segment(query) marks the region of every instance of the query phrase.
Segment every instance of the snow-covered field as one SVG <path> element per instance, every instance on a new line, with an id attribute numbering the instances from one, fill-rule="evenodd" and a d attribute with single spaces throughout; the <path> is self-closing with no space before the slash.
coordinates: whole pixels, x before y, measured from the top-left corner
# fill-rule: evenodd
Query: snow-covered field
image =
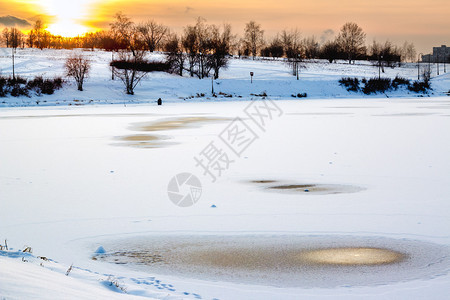
<path id="1" fill-rule="evenodd" d="M 416 98 L 406 95 L 376 96 L 359 99 L 360 95 L 349 94 L 336 83 L 342 75 L 374 77 L 378 70 L 368 66 L 332 65 L 340 69 L 335 71 L 326 63 L 312 65 L 302 71 L 301 81 L 296 81 L 285 66 L 276 62 L 234 61 L 215 87 L 244 98 L 180 100 L 198 92 L 208 93 L 212 82 L 153 73 L 137 88 L 135 96 L 124 96 L 121 82 L 109 80 L 108 53 L 96 53 L 94 72 L 81 93 L 72 85 L 49 97 L 3 98 L 3 106 L 22 106 L 40 99 L 40 105 L 32 107 L 3 107 L 0 111 L 0 245 L 6 238 L 10 250 L 0 252 L 0 299 L 123 299 L 143 297 L 164 299 L 446 299 L 450 293 L 450 183 L 450 98 L 439 93 L 450 89 L 449 75 L 433 78 L 433 97 Z M 298 243 L 320 248 L 341 246 L 386 248 L 401 251 L 407 258 L 398 264 L 362 267 L 326 266 L 295 283 L 268 282 L 272 273 L 260 274 L 263 280 L 248 275 L 237 266 L 235 277 L 222 274 L 209 274 L 195 268 L 165 269 L 164 264 L 152 266 L 103 262 L 99 250 L 129 252 L 168 245 L 180 253 L 199 246 L 216 251 L 227 241 L 236 246 L 281 248 Z M 65 51 L 53 51 L 51 60 L 40 51 L 25 50 L 17 70 L 26 76 L 61 74 Z M 193 206 L 179 207 L 168 198 L 169 181 L 183 171 L 196 175 L 202 184 L 201 196 Z M 220 173 L 212 168 L 216 182 L 199 166 L 195 159 L 206 159 L 212 144 L 221 149 L 221 163 L 230 163 Z M 239 142 L 229 140 L 233 126 L 244 126 L 247 136 Z M 386 71 L 391 75 L 399 74 L 413 79 L 417 70 L 413 66 Z M 261 99 L 251 102 L 251 94 L 264 91 L 276 102 Z M 291 99 L 293 91 L 306 93 L 317 100 Z M 92 105 L 67 105 L 75 100 L 94 100 Z M 247 81 L 250 68 L 256 73 L 253 86 Z M 162 107 L 151 103 L 159 97 L 167 100 Z M 6 49 L 1 49 L 1 64 L 8 60 Z M 170 254 L 170 247 L 159 251 L 162 258 Z M 290 185 L 309 186 L 296 190 L 284 189 Z M 349 281 L 329 280 L 331 274 Z M 95 105 L 112 101 L 116 105 Z M 33 253 L 21 252 L 31 246 Z M 1 73 L 9 74 L 6 66 Z M 47 106 L 40 107 L 45 99 Z"/>
<path id="2" fill-rule="evenodd" d="M 221 71 L 219 79 L 214 82 L 214 91 L 220 98 L 211 98 L 212 86 L 211 79 L 200 80 L 196 78 L 184 77 L 157 72 L 149 74 L 136 88 L 134 96 L 125 95 L 123 83 L 119 79 L 111 80 L 111 70 L 109 66 L 112 54 L 104 51 L 58 50 L 18 49 L 15 58 L 15 71 L 17 75 L 30 78 L 40 75 L 45 77 L 64 76 L 64 64 L 67 57 L 75 51 L 82 53 L 92 61 L 92 69 L 82 92 L 78 92 L 73 81 L 51 96 L 27 98 L 27 97 L 0 99 L 0 106 L 22 106 L 73 105 L 123 103 L 154 103 L 159 97 L 165 102 L 193 102 L 249 100 L 264 92 L 273 99 L 287 99 L 300 100 L 290 97 L 301 93 L 307 93 L 308 97 L 313 99 L 410 97 L 423 96 L 408 92 L 405 88 L 383 94 L 367 96 L 349 92 L 339 85 L 338 80 L 344 76 L 367 78 L 378 77 L 378 68 L 367 62 L 358 62 L 355 66 L 343 61 L 331 64 L 324 60 L 314 62 L 306 61 L 300 71 L 300 77 L 298 81 L 291 73 L 290 67 L 283 62 L 267 60 L 259 61 L 231 59 L 228 69 Z M 432 65 L 432 90 L 427 96 L 444 96 L 449 90 L 450 73 L 443 73 L 443 67 L 440 65 L 440 76 L 436 76 L 436 65 Z M 417 80 L 417 63 L 408 63 L 399 68 L 386 68 L 383 76 L 393 78 L 398 75 L 413 80 Z M 11 49 L 0 48 L 0 74 L 8 77 L 12 74 Z M 147 57 L 152 60 L 163 61 L 163 55 L 155 53 Z M 250 82 L 250 72 L 254 72 L 253 83 Z M 219 95 L 221 93 L 234 96 L 230 98 Z M 198 99 L 197 94 L 205 94 Z"/>

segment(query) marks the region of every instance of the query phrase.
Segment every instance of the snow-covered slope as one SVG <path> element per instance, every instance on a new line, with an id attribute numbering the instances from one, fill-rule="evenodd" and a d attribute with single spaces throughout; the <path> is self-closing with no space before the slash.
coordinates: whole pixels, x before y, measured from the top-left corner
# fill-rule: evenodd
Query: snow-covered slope
<path id="1" fill-rule="evenodd" d="M 97 274 L 76 268 L 72 268 L 69 273 L 65 276 L 66 270 L 59 264 L 45 258 L 41 259 L 20 251 L 13 251 L 3 252 L 0 252 L 0 293 L 1 299 L 15 299 L 19 300 L 26 299 L 135 299 L 143 299 L 137 296 L 133 296 L 133 291 L 122 290 L 118 279 L 106 274 Z M 141 294 L 139 296 L 145 295 L 150 299 L 166 299 L 167 294 L 154 292 Z"/>
<path id="2" fill-rule="evenodd" d="M 281 61 L 241 59 L 231 59 L 228 69 L 221 71 L 219 79 L 214 82 L 214 91 L 220 98 L 212 98 L 212 83 L 210 78 L 202 80 L 157 72 L 149 74 L 137 87 L 134 96 L 125 95 L 123 83 L 119 80 L 111 80 L 111 70 L 109 66 L 112 53 L 103 51 L 18 49 L 15 58 L 16 63 L 15 70 L 17 75 L 30 78 L 39 75 L 46 77 L 64 76 L 64 64 L 67 57 L 75 51 L 83 54 L 93 62 L 90 78 L 86 81 L 83 92 L 78 92 L 74 83 L 58 91 L 54 95 L 38 97 L 0 98 L 0 106 L 36 106 L 59 105 L 78 105 L 108 103 L 145 103 L 154 102 L 160 97 L 165 102 L 181 102 L 247 100 L 259 97 L 253 96 L 265 93 L 272 99 L 295 99 L 290 96 L 305 93 L 312 99 L 337 98 L 358 98 L 413 97 L 418 96 L 403 88 L 383 94 L 368 96 L 347 92 L 337 81 L 344 76 L 372 78 L 378 76 L 378 68 L 373 66 L 368 62 L 359 62 L 352 66 L 343 61 L 331 64 L 324 60 L 306 61 L 301 71 L 300 80 L 293 76 L 289 67 Z M 450 88 L 450 73 L 442 74 L 437 77 L 434 65 L 432 83 L 433 91 L 428 96 L 443 96 Z M 386 68 L 384 76 L 392 78 L 398 75 L 413 80 L 417 80 L 417 64 L 408 63 L 399 68 Z M 12 75 L 11 49 L 0 48 L 0 73 L 5 76 Z M 155 53 L 148 56 L 154 60 L 162 60 L 164 55 Z M 250 72 L 254 72 L 253 83 L 250 82 Z M 220 93 L 231 95 L 230 99 Z"/>

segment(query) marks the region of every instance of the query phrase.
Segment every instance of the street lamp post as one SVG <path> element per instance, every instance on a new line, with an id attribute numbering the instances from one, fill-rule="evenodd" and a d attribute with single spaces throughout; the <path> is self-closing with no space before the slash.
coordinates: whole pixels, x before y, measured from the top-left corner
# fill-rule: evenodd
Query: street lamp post
<path id="1" fill-rule="evenodd" d="M 446 57 L 444 57 L 444 73 L 446 73 Z"/>
<path id="2" fill-rule="evenodd" d="M 429 54 L 429 60 L 428 69 L 431 75 L 431 54 Z"/>
<path id="3" fill-rule="evenodd" d="M 437 55 L 436 59 L 437 65 L 437 75 L 439 75 L 439 52 L 437 52 L 437 54 L 435 55 Z"/>
<path id="4" fill-rule="evenodd" d="M 379 81 L 381 78 L 381 63 L 383 58 L 382 54 L 381 57 L 379 54 L 378 58 L 379 62 L 378 66 L 379 64 Z"/>
<path id="5" fill-rule="evenodd" d="M 444 52 L 444 73 L 446 73 L 446 64 L 447 56 L 447 52 Z"/>
<path id="6" fill-rule="evenodd" d="M 12 48 L 12 66 L 13 76 L 13 80 L 15 80 L 15 63 L 14 58 L 15 60 L 14 55 L 14 48 Z"/>
<path id="7" fill-rule="evenodd" d="M 378 60 L 379 69 L 378 67 L 379 71 L 379 81 L 381 78 L 381 59 L 380 55 L 378 55 L 378 58 L 379 62 Z"/>
<path id="8" fill-rule="evenodd" d="M 112 71 L 111 76 L 112 80 L 115 80 L 114 75 L 114 64 L 111 69 L 111 73 Z M 112 55 L 112 59 L 111 57 L 112 63 L 114 63 L 114 50 L 111 51 Z"/>
<path id="9" fill-rule="evenodd" d="M 447 56 L 447 51 L 445 48 L 444 53 L 444 73 L 446 73 L 446 62 L 448 55 Z"/>
<path id="10" fill-rule="evenodd" d="M 199 52 L 200 60 L 199 71 L 200 75 L 200 79 L 202 79 L 204 74 L 203 75 L 204 71 L 203 73 L 204 70 L 203 65 L 203 58 L 202 54 L 203 56 L 202 52 Z"/>
<path id="11" fill-rule="evenodd" d="M 418 57 L 417 65 L 418 69 L 418 80 L 420 80 L 420 59 L 423 55 L 423 53 L 420 53 Z"/>

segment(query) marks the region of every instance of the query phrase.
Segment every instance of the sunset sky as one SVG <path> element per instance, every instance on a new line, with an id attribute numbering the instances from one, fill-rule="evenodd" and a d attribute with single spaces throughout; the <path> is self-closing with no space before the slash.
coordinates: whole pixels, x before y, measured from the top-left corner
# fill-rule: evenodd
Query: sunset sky
<path id="1" fill-rule="evenodd" d="M 46 23 L 52 33 L 70 36 L 107 27 L 116 12 L 121 11 L 137 22 L 150 19 L 154 19 L 167 25 L 177 31 L 187 24 L 193 23 L 198 15 L 206 18 L 209 23 L 221 24 L 225 22 L 232 24 L 234 32 L 241 35 L 246 22 L 254 20 L 262 25 L 269 38 L 284 29 L 298 28 L 304 36 L 315 35 L 319 41 L 325 30 L 332 29 L 336 34 L 344 23 L 350 21 L 358 23 L 367 34 L 369 44 L 374 39 L 381 41 L 388 40 L 400 44 L 406 40 L 414 42 L 419 52 L 431 52 L 431 47 L 450 43 L 450 0 L 430 0 L 426 1 L 410 0 L 316 0 L 312 1 L 292 0 L 250 0 L 246 1 L 238 0 L 216 1 L 204 0 L 70 0 L 0 0 L 0 26 L 11 25 L 17 20 L 22 20 L 22 30 L 27 28 L 26 22 L 31 24 L 39 17 Z"/>

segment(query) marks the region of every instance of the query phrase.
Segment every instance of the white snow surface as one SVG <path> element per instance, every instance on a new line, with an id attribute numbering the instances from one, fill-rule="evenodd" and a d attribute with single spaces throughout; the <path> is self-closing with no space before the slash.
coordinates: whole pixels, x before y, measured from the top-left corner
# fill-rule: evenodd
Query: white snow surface
<path id="1" fill-rule="evenodd" d="M 378 67 L 364 61 L 351 65 L 344 61 L 330 64 L 326 60 L 304 61 L 299 80 L 293 75 L 290 68 L 285 62 L 273 60 L 230 59 L 228 68 L 221 70 L 219 79 L 214 81 L 214 91 L 219 98 L 212 97 L 212 83 L 210 77 L 202 80 L 189 77 L 186 71 L 184 77 L 161 72 L 154 72 L 147 75 L 136 88 L 133 96 L 124 94 L 124 85 L 119 79 L 111 80 L 111 70 L 109 66 L 112 56 L 111 52 L 76 49 L 72 50 L 34 49 L 17 49 L 15 56 L 15 74 L 27 78 L 38 76 L 49 78 L 65 75 L 64 65 L 67 58 L 75 52 L 80 53 L 91 61 L 92 67 L 82 92 L 77 91 L 76 84 L 69 78 L 70 83 L 53 95 L 38 97 L 16 97 L 0 98 L 0 106 L 21 106 L 74 105 L 124 103 L 154 103 L 159 97 L 165 102 L 190 102 L 250 100 L 263 93 L 274 99 L 288 99 L 299 100 L 291 96 L 306 92 L 311 99 L 412 97 L 423 95 L 409 92 L 403 87 L 397 90 L 375 95 L 366 96 L 361 93 L 349 92 L 337 82 L 343 77 L 373 78 L 379 75 Z M 444 73 L 442 65 L 440 67 L 440 75 L 437 77 L 437 66 L 432 64 L 432 91 L 427 96 L 442 96 L 449 92 L 449 73 Z M 411 80 L 417 80 L 418 71 L 416 63 L 407 63 L 399 68 L 385 68 L 385 72 L 380 76 L 393 78 L 397 75 Z M 0 48 L 0 74 L 4 76 L 12 76 L 12 62 L 11 49 Z M 155 61 L 164 61 L 164 55 L 160 53 L 148 54 L 148 59 Z M 250 72 L 254 72 L 253 83 L 250 82 Z M 220 93 L 234 96 L 229 99 Z M 421 72 L 426 64 L 420 64 Z M 196 97 L 203 93 L 204 97 Z"/>
<path id="2" fill-rule="evenodd" d="M 413 240 L 450 247 L 450 131 L 450 98 L 441 94 L 450 89 L 448 73 L 434 78 L 432 97 L 418 98 L 405 92 L 392 92 L 388 100 L 385 95 L 366 97 L 346 92 L 336 81 L 343 75 L 372 77 L 378 72 L 374 67 L 324 63 L 308 64 L 298 82 L 289 73 L 289 69 L 279 62 L 234 60 L 215 85 L 220 91 L 243 96 L 217 100 L 204 98 L 181 100 L 199 92 L 210 93 L 211 81 L 186 78 L 165 74 L 152 74 L 137 88 L 135 96 L 125 96 L 120 81 L 111 82 L 108 61 L 111 53 L 83 52 L 95 56 L 93 72 L 83 92 L 77 92 L 72 84 L 50 96 L 26 98 L 4 97 L 0 117 L 0 245 L 6 239 L 11 250 L 0 252 L 0 299 L 125 299 L 139 296 L 158 299 L 446 299 L 450 293 L 450 276 L 447 268 L 434 277 L 374 286 L 343 286 L 328 288 L 277 287 L 273 286 L 210 280 L 163 274 L 92 260 L 96 248 L 129 238 L 151 236 L 250 235 L 348 236 Z M 17 72 L 25 76 L 43 75 L 48 76 L 61 75 L 67 51 L 19 49 Z M 202 196 L 195 205 L 185 208 L 175 206 L 168 198 L 167 186 L 172 176 L 189 171 L 202 181 Z M 268 191 L 251 180 L 277 180 L 281 182 L 355 186 L 364 189 L 354 193 L 330 194 L 299 194 Z M 238 158 L 220 142 L 219 136 L 235 117 L 241 117 L 259 136 Z M 213 184 L 193 160 L 211 142 L 221 145 L 234 161 Z M 252 98 L 250 94 L 265 91 L 283 113 L 267 121 L 263 129 L 256 127 L 244 111 Z M 214 120 L 178 129 L 149 132 L 135 131 L 135 124 L 179 119 L 185 117 L 207 117 Z M 166 137 L 168 143 L 158 148 L 130 147 L 116 137 L 147 133 Z M 418 70 L 412 66 L 401 69 L 387 69 L 388 73 L 413 78 Z M 7 49 L 0 49 L 1 72 L 8 75 L 8 54 Z M 307 92 L 312 100 L 292 99 L 290 93 Z M 33 255 L 16 252 L 26 246 L 33 247 Z M 253 85 L 249 85 L 248 70 L 256 72 Z M 76 106 L 74 100 L 94 101 L 90 105 Z M 167 101 L 162 107 L 151 103 L 160 97 Z M 67 277 L 64 272 L 73 264 L 73 269 Z M 109 284 L 112 280 L 126 291 Z M 46 256 L 50 261 L 41 260 L 38 256 Z"/>

